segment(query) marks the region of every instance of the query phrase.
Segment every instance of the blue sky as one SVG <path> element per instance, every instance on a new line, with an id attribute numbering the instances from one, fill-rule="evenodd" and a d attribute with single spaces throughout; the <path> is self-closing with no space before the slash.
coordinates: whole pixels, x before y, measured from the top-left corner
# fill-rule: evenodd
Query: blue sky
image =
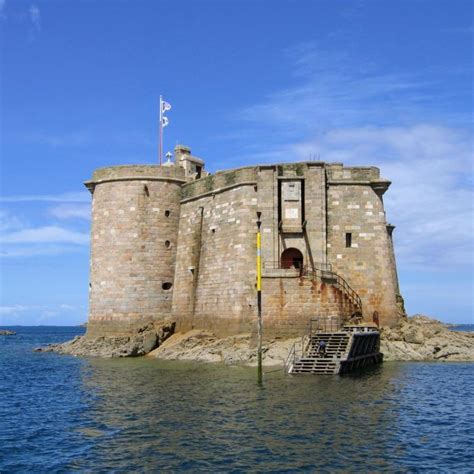
<path id="1" fill-rule="evenodd" d="M 156 162 L 157 101 L 161 93 L 173 105 L 165 138 L 165 150 L 172 149 L 177 140 L 192 147 L 193 153 L 204 158 L 210 171 L 251 164 L 308 160 L 341 161 L 348 165 L 376 165 L 393 183 L 384 198 L 389 221 L 397 226 L 394 234 L 401 287 L 409 314 L 421 312 L 450 322 L 473 322 L 473 90 L 473 14 L 471 1 L 232 1 L 42 1 L 0 0 L 1 54 L 1 193 L 0 204 L 1 274 L 0 324 L 78 324 L 87 319 L 90 198 L 82 184 L 98 166 Z"/>

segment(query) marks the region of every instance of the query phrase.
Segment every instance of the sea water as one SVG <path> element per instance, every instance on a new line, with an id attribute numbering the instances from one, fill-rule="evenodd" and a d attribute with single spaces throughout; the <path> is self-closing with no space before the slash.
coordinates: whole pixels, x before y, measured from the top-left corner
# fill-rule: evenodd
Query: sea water
<path id="1" fill-rule="evenodd" d="M 187 471 L 236 472 L 255 471 L 290 472 L 298 470 L 310 472 L 371 472 L 392 471 L 473 472 L 474 421 L 474 363 L 386 363 L 365 372 L 346 376 L 285 376 L 281 370 L 267 369 L 263 387 L 257 386 L 255 369 L 219 365 L 160 361 L 149 358 L 114 359 L 108 360 L 32 352 L 33 347 L 67 340 L 84 331 L 80 328 L 50 327 L 18 327 L 16 336 L 0 337 L 0 472 L 54 472 L 85 471 L 118 472 Z"/>

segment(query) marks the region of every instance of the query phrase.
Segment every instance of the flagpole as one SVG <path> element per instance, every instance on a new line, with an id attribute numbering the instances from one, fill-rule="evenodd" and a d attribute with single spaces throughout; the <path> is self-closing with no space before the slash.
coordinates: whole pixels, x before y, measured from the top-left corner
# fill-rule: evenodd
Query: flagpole
<path id="1" fill-rule="evenodd" d="M 160 94 L 159 109 L 159 164 L 162 165 L 163 141 L 163 119 L 162 115 L 163 111 L 162 97 Z"/>

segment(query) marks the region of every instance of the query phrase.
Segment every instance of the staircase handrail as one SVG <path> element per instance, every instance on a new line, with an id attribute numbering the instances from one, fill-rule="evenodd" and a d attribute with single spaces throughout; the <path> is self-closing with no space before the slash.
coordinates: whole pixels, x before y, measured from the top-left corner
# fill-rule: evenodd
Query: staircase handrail
<path id="1" fill-rule="evenodd" d="M 299 266 L 299 264 L 282 264 L 282 261 L 277 260 L 264 259 L 262 262 L 262 268 L 270 270 L 300 270 L 303 274 L 307 269 L 308 265 Z M 332 264 L 323 262 L 312 263 L 312 267 L 313 267 L 322 271 L 332 272 Z"/>
<path id="2" fill-rule="evenodd" d="M 307 332 L 306 335 L 310 337 L 315 333 L 321 330 L 328 332 L 334 331 L 335 328 L 337 332 L 343 328 L 343 321 L 341 317 L 323 316 L 319 316 L 321 317 L 311 318 L 308 322 Z"/>
<path id="3" fill-rule="evenodd" d="M 303 267 L 302 274 L 304 276 L 312 277 L 314 279 L 322 279 L 323 276 L 327 277 L 330 273 L 330 277 L 336 280 L 336 284 L 350 299 L 361 311 L 362 309 L 362 301 L 360 297 L 356 291 L 352 288 L 344 278 L 332 270 L 332 264 L 324 264 L 323 268 L 319 268 L 315 265 L 311 267 L 307 266 Z"/>
<path id="4" fill-rule="evenodd" d="M 296 359 L 296 346 L 297 342 L 295 342 L 291 347 L 284 363 L 284 371 L 287 375 L 288 374 L 290 370 L 290 364 L 292 364 L 293 365 Z"/>
<path id="5" fill-rule="evenodd" d="M 345 292 L 354 304 L 362 311 L 362 302 L 360 297 L 357 293 L 342 276 L 332 270 L 332 264 L 325 262 L 319 262 L 311 264 L 311 266 L 305 264 L 302 268 L 298 267 L 291 267 L 283 266 L 280 261 L 266 260 L 263 261 L 263 269 L 272 270 L 299 270 L 300 276 L 312 277 L 314 279 L 322 279 L 323 276 L 332 278 L 336 280 L 336 285 Z"/>
<path id="6" fill-rule="evenodd" d="M 297 357 L 301 358 L 304 357 L 307 351 L 307 347 L 310 341 L 310 335 L 304 334 L 299 341 L 295 341 L 291 347 L 289 351 L 288 355 L 284 363 L 284 371 L 288 374 L 290 370 L 290 366 L 296 362 Z"/>

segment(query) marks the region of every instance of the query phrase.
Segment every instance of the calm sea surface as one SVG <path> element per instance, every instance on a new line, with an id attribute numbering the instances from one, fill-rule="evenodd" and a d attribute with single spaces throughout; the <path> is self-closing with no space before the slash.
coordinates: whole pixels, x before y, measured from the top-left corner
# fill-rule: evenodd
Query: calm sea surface
<path id="1" fill-rule="evenodd" d="M 108 360 L 89 359 L 32 352 L 32 347 L 66 340 L 84 332 L 81 328 L 47 327 L 19 327 L 17 336 L 0 338 L 0 472 L 60 472 L 77 471 L 149 472 L 157 470 L 231 472 L 253 471 L 364 472 L 394 471 L 474 472 L 474 363 L 386 363 L 363 374 L 347 376 L 285 376 L 280 372 L 267 373 L 264 388 L 257 387 L 255 369 L 158 361 L 145 358 Z"/>

